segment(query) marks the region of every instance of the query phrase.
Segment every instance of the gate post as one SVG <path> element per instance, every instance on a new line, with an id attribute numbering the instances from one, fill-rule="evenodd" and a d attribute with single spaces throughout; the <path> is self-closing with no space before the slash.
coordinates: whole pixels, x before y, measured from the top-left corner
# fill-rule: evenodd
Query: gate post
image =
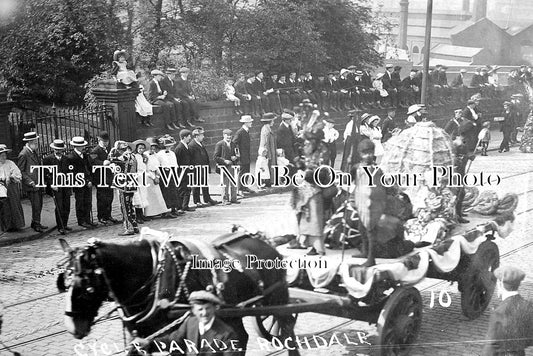
<path id="1" fill-rule="evenodd" d="M 115 124 L 117 129 L 117 135 L 118 137 L 110 137 L 112 141 L 123 140 L 130 142 L 136 139 L 135 134 L 135 130 L 137 122 L 135 108 L 135 100 L 139 93 L 139 88 L 117 88 L 116 82 L 112 80 L 106 80 L 98 83 L 96 87 L 92 89 L 92 93 L 99 103 L 111 108 L 114 113 Z M 111 136 L 114 134 L 110 131 Z"/>
<path id="2" fill-rule="evenodd" d="M 0 101 L 0 143 L 6 144 L 8 148 L 13 148 L 13 139 L 11 134 L 12 132 L 9 121 L 9 114 L 14 106 L 14 102 L 10 101 Z"/>

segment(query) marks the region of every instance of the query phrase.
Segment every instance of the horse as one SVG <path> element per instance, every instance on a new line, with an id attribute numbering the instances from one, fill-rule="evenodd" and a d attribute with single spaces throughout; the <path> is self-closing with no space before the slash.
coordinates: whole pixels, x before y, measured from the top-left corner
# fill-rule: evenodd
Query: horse
<path id="1" fill-rule="evenodd" d="M 228 307 L 252 300 L 266 306 L 288 304 L 289 296 L 285 270 L 281 269 L 237 269 L 224 273 L 219 269 L 192 269 L 190 264 L 195 252 L 190 243 L 181 242 L 177 239 L 168 240 L 146 239 L 120 244 L 91 239 L 83 248 L 72 249 L 64 239 L 60 239 L 61 246 L 67 254 L 68 268 L 57 277 L 58 290 L 66 292 L 65 327 L 78 340 L 88 335 L 103 302 L 110 299 L 118 305 L 123 322 L 130 334 L 146 337 L 168 325 L 173 319 L 168 307 L 173 304 L 185 306 L 189 292 L 200 290 L 215 290 Z M 282 257 L 273 246 L 251 234 L 239 231 L 217 237 L 219 251 L 224 260 L 231 258 L 237 259 L 243 263 L 248 255 L 254 255 L 261 260 L 274 260 Z M 287 341 L 294 340 L 294 316 L 278 316 L 281 334 Z M 225 322 L 235 330 L 243 346 L 247 345 L 248 335 L 240 318 L 223 318 Z M 288 345 L 290 355 L 299 355 L 298 351 Z"/>

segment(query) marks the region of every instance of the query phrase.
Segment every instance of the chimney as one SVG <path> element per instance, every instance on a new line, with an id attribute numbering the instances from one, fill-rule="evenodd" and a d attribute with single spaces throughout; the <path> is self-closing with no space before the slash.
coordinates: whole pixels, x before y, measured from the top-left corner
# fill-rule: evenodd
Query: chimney
<path id="1" fill-rule="evenodd" d="M 408 17 L 408 13 L 409 1 L 407 0 L 401 0 L 400 3 L 400 17 L 399 40 L 399 48 L 403 49 L 407 49 L 407 39 Z"/>
<path id="2" fill-rule="evenodd" d="M 475 0 L 472 20 L 475 22 L 486 17 L 487 13 L 487 0 Z"/>

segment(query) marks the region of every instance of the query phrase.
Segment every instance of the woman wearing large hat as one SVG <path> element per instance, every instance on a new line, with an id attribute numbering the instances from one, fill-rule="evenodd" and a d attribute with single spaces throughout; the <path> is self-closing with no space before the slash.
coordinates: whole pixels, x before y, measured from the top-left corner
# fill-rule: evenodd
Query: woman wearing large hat
<path id="1" fill-rule="evenodd" d="M 155 137 L 150 137 L 146 139 L 147 145 L 146 150 L 143 154 L 146 158 L 146 174 L 147 188 L 146 186 L 148 204 L 144 210 L 144 216 L 151 217 L 161 216 L 163 218 L 172 218 L 169 214 L 170 209 L 167 208 L 160 186 L 160 162 L 158 158 L 157 153 L 160 149 L 158 141 Z"/>
<path id="2" fill-rule="evenodd" d="M 360 131 L 361 135 L 368 137 L 375 145 L 375 152 L 374 154 L 376 158 L 376 163 L 379 164 L 384 152 L 383 146 L 381 142 L 382 136 L 382 132 L 380 127 L 378 126 L 381 120 L 379 116 L 375 115 L 374 116 L 370 116 L 364 119 L 360 127 Z"/>
<path id="3" fill-rule="evenodd" d="M 0 144 L 0 227 L 2 231 L 17 231 L 23 228 L 25 224 L 24 218 L 24 214 L 20 199 L 20 186 L 22 179 L 22 173 L 15 163 L 7 158 L 7 154 L 12 151 L 4 144 Z"/>
<path id="4" fill-rule="evenodd" d="M 115 75 L 118 82 L 128 87 L 132 86 L 132 85 L 137 83 L 137 79 L 135 74 L 132 70 L 128 69 L 127 56 L 126 51 L 122 50 L 116 50 L 113 55 L 113 63 L 112 61 L 113 66 L 111 72 L 112 75 Z"/>

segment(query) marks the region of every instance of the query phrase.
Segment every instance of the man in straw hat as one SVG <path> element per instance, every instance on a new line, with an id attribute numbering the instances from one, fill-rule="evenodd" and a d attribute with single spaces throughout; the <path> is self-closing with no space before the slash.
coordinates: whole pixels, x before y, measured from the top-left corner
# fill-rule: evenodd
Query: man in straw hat
<path id="1" fill-rule="evenodd" d="M 190 294 L 189 300 L 192 315 L 181 324 L 178 329 L 164 336 L 156 338 L 150 344 L 150 340 L 137 338 L 133 340 L 132 344 L 138 351 L 143 352 L 149 351 L 153 352 L 160 351 L 164 351 L 168 352 L 172 347 L 175 351 L 171 355 L 213 355 L 217 356 L 245 354 L 240 352 L 244 346 L 239 340 L 237 334 L 232 327 L 225 323 L 216 316 L 216 311 L 222 303 L 222 300 L 209 291 L 195 291 Z"/>
<path id="2" fill-rule="evenodd" d="M 99 222 L 105 225 L 119 223 L 119 221 L 113 218 L 111 214 L 114 195 L 114 192 L 111 186 L 113 178 L 113 172 L 110 167 L 109 154 L 110 150 L 109 149 L 110 137 L 107 131 L 102 131 L 97 135 L 98 141 L 97 146 L 92 149 L 91 154 L 95 157 L 92 161 L 92 165 L 106 167 L 106 181 L 100 181 L 100 171 L 94 177 L 94 183 L 96 187 L 97 213 L 97 218 Z"/>
<path id="3" fill-rule="evenodd" d="M 38 170 L 31 170 L 31 166 L 42 166 L 42 161 L 36 151 L 38 147 L 37 141 L 39 137 L 36 132 L 29 132 L 24 134 L 23 140 L 25 145 L 19 154 L 17 163 L 22 175 L 22 184 L 23 190 L 28 195 L 32 208 L 32 218 L 31 227 L 37 232 L 41 232 L 47 229 L 49 227 L 41 225 L 41 215 L 44 189 L 36 187 Z"/>
<path id="4" fill-rule="evenodd" d="M 55 211 L 55 215 L 58 232 L 63 235 L 68 231 L 73 230 L 67 226 L 70 210 L 70 198 L 72 194 L 72 188 L 68 187 L 58 187 L 57 185 L 53 185 L 55 180 L 52 175 L 57 173 L 47 171 L 45 175 L 45 178 L 47 186 L 46 190 L 49 195 L 53 197 L 56 206 Z M 66 159 L 64 154 L 66 147 L 65 141 L 56 138 L 50 145 L 53 151 L 53 152 L 43 158 L 43 165 L 56 167 L 56 172 L 63 174 L 67 174 Z"/>
<path id="5" fill-rule="evenodd" d="M 214 158 L 215 163 L 217 164 L 216 171 L 222 175 L 224 188 L 223 195 L 223 205 L 236 204 L 241 204 L 237 199 L 237 186 L 232 184 L 226 173 L 224 173 L 220 167 L 226 167 L 229 174 L 233 175 L 233 166 L 237 163 L 238 159 L 235 145 L 232 141 L 232 131 L 229 129 L 223 129 L 223 139 L 218 142 L 215 147 Z"/>
<path id="6" fill-rule="evenodd" d="M 277 164 L 277 150 L 276 137 L 273 131 L 274 122 L 277 117 L 277 115 L 273 113 L 265 113 L 261 119 L 264 124 L 261 130 L 260 136 L 259 151 L 266 150 L 266 157 L 268 160 L 268 165 L 269 169 Z M 265 181 L 267 186 L 271 185 L 270 179 Z M 271 174 L 272 177 L 272 171 Z"/>
<path id="7" fill-rule="evenodd" d="M 92 221 L 91 213 L 92 209 L 92 168 L 89 156 L 85 151 L 85 149 L 88 143 L 83 137 L 78 136 L 71 138 L 70 145 L 74 148 L 66 157 L 66 163 L 68 168 L 68 172 L 73 174 L 82 176 L 84 178 L 84 182 L 83 186 L 73 188 L 75 199 L 75 208 L 78 225 L 85 228 L 92 228 L 98 225 Z"/>
<path id="8" fill-rule="evenodd" d="M 521 270 L 512 266 L 501 266 L 493 272 L 497 279 L 497 287 L 498 295 L 502 300 L 501 304 L 495 309 L 490 318 L 486 344 L 483 351 L 483 356 L 498 356 L 511 355 L 516 356 L 525 355 L 525 349 L 530 346 L 533 346 L 533 304 L 521 296 L 518 291 L 520 284 L 525 277 L 525 273 Z"/>
<path id="9" fill-rule="evenodd" d="M 239 121 L 242 125 L 236 133 L 232 141 L 236 146 L 237 152 L 239 159 L 240 168 L 239 173 L 239 179 L 243 174 L 250 173 L 251 155 L 251 150 L 250 129 L 253 123 L 253 118 L 249 115 L 242 115 Z M 239 188 L 242 192 L 244 191 L 248 192 L 251 190 L 246 186 L 241 186 L 239 182 Z"/>

